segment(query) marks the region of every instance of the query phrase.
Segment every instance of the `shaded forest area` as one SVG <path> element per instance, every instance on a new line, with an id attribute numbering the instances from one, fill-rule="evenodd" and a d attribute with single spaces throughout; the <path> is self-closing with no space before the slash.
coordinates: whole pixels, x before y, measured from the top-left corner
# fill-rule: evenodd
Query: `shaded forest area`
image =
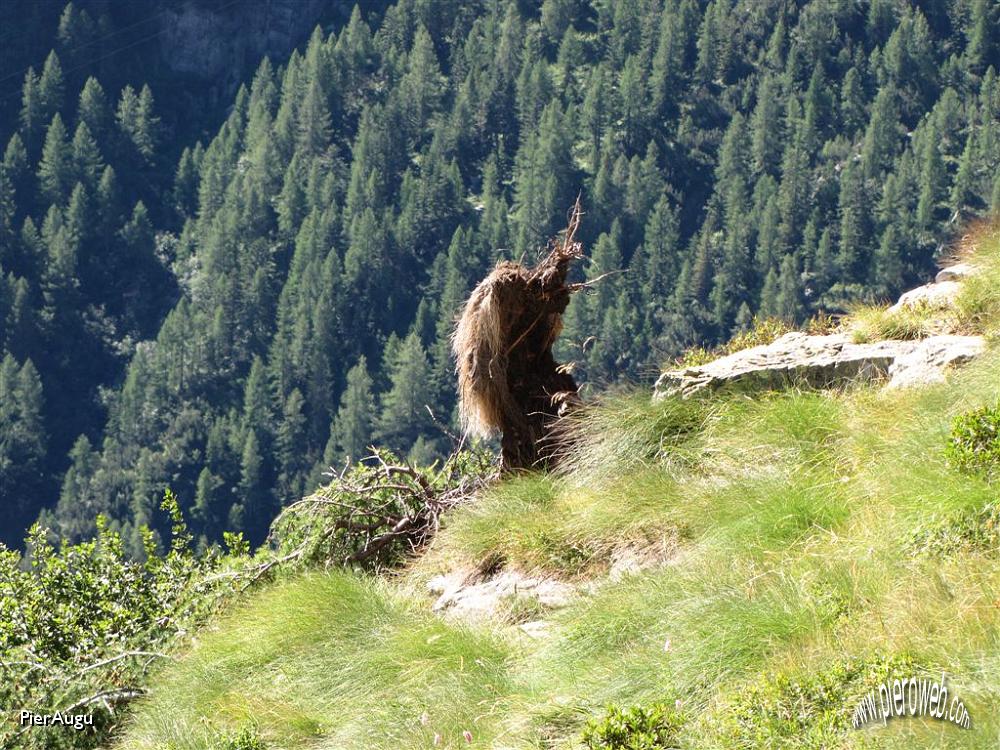
<path id="1" fill-rule="evenodd" d="M 194 123 L 169 71 L 138 54 L 128 72 L 68 60 L 108 2 L 81 2 L 35 20 L 34 44 L 53 48 L 43 64 L 24 73 L 0 129 L 0 490 L 6 521 L 0 537 L 13 546 L 36 517 L 70 540 L 92 535 L 97 514 L 108 514 L 135 554 L 165 487 L 172 487 L 204 544 L 233 529 L 258 542 L 280 507 L 314 487 L 325 468 L 361 456 L 372 440 L 422 463 L 448 449 L 443 427 L 455 420 L 455 384 L 448 335 L 468 293 L 499 259 L 534 259 L 580 192 L 586 213 L 578 237 L 591 252 L 579 282 L 624 268 L 570 303 L 557 357 L 577 363 L 575 378 L 592 385 L 648 377 L 691 344 L 720 342 L 764 315 L 796 321 L 870 298 L 887 298 L 925 277 L 963 219 L 1000 207 L 1000 9 L 992 0 L 786 2 L 777 0 L 548 0 L 543 2 L 399 0 L 320 27 L 287 59 L 264 59 L 215 124 L 210 110 Z"/>

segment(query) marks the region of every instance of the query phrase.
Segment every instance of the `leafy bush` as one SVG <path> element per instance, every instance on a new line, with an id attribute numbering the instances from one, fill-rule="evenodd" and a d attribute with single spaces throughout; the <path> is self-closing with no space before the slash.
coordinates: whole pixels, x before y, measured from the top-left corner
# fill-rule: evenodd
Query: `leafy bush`
<path id="1" fill-rule="evenodd" d="M 911 537 L 908 547 L 917 553 L 945 555 L 965 550 L 997 554 L 1000 550 L 1000 506 L 996 501 L 986 503 L 978 508 L 964 511 L 955 516 L 939 520 L 917 530 Z"/>
<path id="2" fill-rule="evenodd" d="M 954 419 L 951 434 L 946 450 L 946 454 L 951 464 L 961 471 L 989 479 L 994 478 L 1000 473 L 1000 404 L 989 407 L 983 407 L 958 416 Z"/>
<path id="3" fill-rule="evenodd" d="M 733 699 L 722 704 L 715 717 L 710 720 L 719 736 L 720 746 L 738 748 L 785 747 L 794 741 L 796 747 L 822 748 L 842 746 L 845 734 L 851 729 L 852 711 L 860 698 L 888 678 L 909 676 L 915 672 L 912 662 L 906 657 L 876 655 L 866 658 L 853 658 L 834 662 L 821 671 L 767 674 L 736 691 Z"/>
<path id="4" fill-rule="evenodd" d="M 238 734 L 227 736 L 217 750 L 267 750 L 267 746 L 254 729 L 250 728 L 243 728 Z"/>
<path id="5" fill-rule="evenodd" d="M 678 747 L 677 735 L 685 720 L 677 711 L 662 704 L 655 704 L 649 707 L 633 706 L 625 710 L 615 706 L 609 706 L 605 717 L 600 720 L 593 720 L 585 727 L 581 739 L 589 750 L 665 750 Z"/>
<path id="6" fill-rule="evenodd" d="M 116 724 L 121 706 L 142 693 L 147 671 L 165 657 L 161 652 L 213 610 L 225 589 L 225 577 L 205 578 L 220 568 L 223 558 L 214 552 L 198 557 L 191 550 L 191 537 L 181 517 L 175 497 L 168 491 L 162 505 L 174 521 L 169 551 L 159 556 L 152 532 L 144 528 L 145 563 L 127 558 L 119 535 L 100 517 L 96 540 L 54 548 L 44 529 L 36 525 L 27 537 L 27 559 L 0 546 L 0 704 L 6 708 L 0 719 L 0 745 L 4 748 L 90 748 L 101 744 Z M 59 712 L 93 715 L 93 726 L 78 732 L 61 726 L 23 728 L 17 723 L 20 709 L 44 715 Z"/>

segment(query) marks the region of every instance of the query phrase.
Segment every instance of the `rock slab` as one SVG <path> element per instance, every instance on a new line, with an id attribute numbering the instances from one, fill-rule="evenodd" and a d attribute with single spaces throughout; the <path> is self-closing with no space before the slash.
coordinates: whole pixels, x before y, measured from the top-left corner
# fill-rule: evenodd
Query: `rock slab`
<path id="1" fill-rule="evenodd" d="M 577 595 L 577 590 L 570 584 L 553 579 L 531 577 L 514 570 L 504 570 L 484 580 L 477 580 L 476 576 L 463 571 L 457 571 L 434 578 L 427 583 L 429 593 L 438 595 L 432 610 L 468 621 L 487 620 L 502 610 L 505 603 L 517 597 L 533 599 L 546 610 L 567 606 Z"/>
<path id="2" fill-rule="evenodd" d="M 749 392 L 796 387 L 827 388 L 849 383 L 888 380 L 890 387 L 904 387 L 943 380 L 946 367 L 967 361 L 983 351 L 986 342 L 979 336 L 939 335 L 920 340 L 887 340 L 861 344 L 854 343 L 844 334 L 814 335 L 792 331 L 770 344 L 742 350 L 699 367 L 668 371 L 662 374 L 656 384 L 654 397 L 686 396 L 703 391 L 731 390 Z"/>
<path id="3" fill-rule="evenodd" d="M 826 388 L 853 382 L 886 380 L 889 388 L 911 387 L 942 381 L 949 366 L 961 364 L 981 354 L 987 348 L 982 336 L 936 335 L 918 340 L 886 340 L 860 344 L 852 342 L 847 334 L 812 335 L 792 331 L 769 344 L 746 349 L 720 358 L 702 366 L 664 372 L 655 384 L 654 399 L 724 389 L 751 392 L 796 387 Z M 941 269 L 933 282 L 906 292 L 888 311 L 896 312 L 921 306 L 944 310 L 953 305 L 961 288 L 961 282 L 976 272 L 975 266 L 963 262 Z"/>

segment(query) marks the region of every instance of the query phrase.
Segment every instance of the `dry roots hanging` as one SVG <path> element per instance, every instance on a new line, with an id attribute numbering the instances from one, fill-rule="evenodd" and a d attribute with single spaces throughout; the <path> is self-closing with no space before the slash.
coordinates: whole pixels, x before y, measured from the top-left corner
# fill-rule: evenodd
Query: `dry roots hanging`
<path id="1" fill-rule="evenodd" d="M 485 436 L 502 432 L 502 469 L 526 468 L 552 462 L 559 450 L 551 430 L 556 420 L 579 403 L 578 387 L 571 375 L 557 364 L 550 348 L 562 329 L 562 316 L 573 292 L 584 286 L 566 283 L 570 262 L 582 256 L 581 244 L 574 239 L 582 214 L 577 200 L 566 230 L 550 243 L 550 253 L 533 268 L 503 260 L 471 293 L 453 335 L 452 346 L 456 357 L 461 416 L 470 431 Z"/>

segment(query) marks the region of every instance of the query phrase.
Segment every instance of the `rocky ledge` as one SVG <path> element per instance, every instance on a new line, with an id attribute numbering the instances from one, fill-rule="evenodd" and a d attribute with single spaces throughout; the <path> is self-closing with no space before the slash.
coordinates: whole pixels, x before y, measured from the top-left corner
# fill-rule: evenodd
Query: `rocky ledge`
<path id="1" fill-rule="evenodd" d="M 795 387 L 829 388 L 849 383 L 884 380 L 890 388 L 915 386 L 943 380 L 948 367 L 968 361 L 985 351 L 985 340 L 979 336 L 953 335 L 936 335 L 916 340 L 885 340 L 866 343 L 853 343 L 848 332 L 819 335 L 791 332 L 768 344 L 739 351 L 701 366 L 663 372 L 656 384 L 655 393 L 656 398 L 727 389 L 750 392 Z M 974 271 L 965 264 L 959 264 L 940 271 L 935 282 L 906 293 L 890 310 L 921 304 L 944 308 L 951 306 L 960 286 L 960 280 Z"/>

